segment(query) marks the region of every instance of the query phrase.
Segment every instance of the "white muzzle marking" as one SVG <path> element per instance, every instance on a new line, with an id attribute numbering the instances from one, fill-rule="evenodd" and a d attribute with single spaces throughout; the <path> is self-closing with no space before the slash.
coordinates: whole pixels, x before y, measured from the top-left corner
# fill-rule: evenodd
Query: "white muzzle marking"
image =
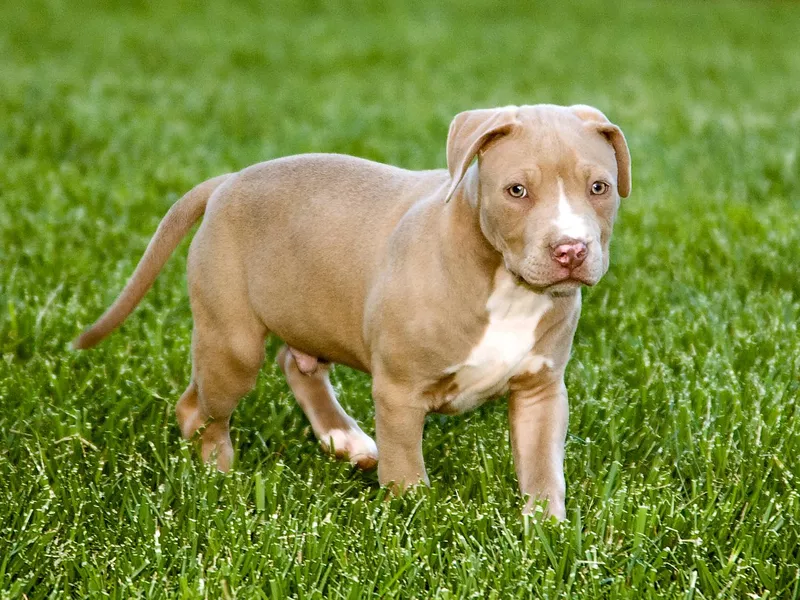
<path id="1" fill-rule="evenodd" d="M 559 194 L 558 203 L 558 213 L 556 218 L 553 222 L 560 236 L 581 241 L 588 244 L 589 231 L 584 218 L 573 211 L 566 196 L 564 184 L 563 180 L 559 177 L 557 181 Z"/>

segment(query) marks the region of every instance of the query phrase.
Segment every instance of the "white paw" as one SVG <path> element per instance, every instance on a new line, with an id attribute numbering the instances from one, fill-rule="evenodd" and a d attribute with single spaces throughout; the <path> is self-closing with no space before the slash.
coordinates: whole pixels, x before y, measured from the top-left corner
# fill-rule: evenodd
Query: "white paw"
<path id="1" fill-rule="evenodd" d="M 377 447 L 373 440 L 357 427 L 347 429 L 333 429 L 318 437 L 323 448 L 327 452 L 332 452 L 339 458 L 344 458 L 363 469 L 371 469 L 377 465 L 378 457 Z"/>

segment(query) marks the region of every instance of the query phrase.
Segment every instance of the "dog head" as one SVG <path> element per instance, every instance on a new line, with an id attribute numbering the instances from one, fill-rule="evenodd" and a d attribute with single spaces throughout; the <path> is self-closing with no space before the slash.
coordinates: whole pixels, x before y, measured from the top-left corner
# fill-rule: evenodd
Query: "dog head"
<path id="1" fill-rule="evenodd" d="M 478 211 L 481 230 L 488 241 L 501 254 L 508 270 L 538 291 L 556 294 L 570 293 L 582 285 L 595 285 L 608 269 L 610 238 L 620 199 L 629 195 L 631 186 L 630 156 L 623 132 L 596 109 L 582 105 L 568 107 L 537 105 L 468 111 L 458 114 L 451 123 L 447 146 L 447 159 L 451 180 L 447 200 L 461 192 Z"/>

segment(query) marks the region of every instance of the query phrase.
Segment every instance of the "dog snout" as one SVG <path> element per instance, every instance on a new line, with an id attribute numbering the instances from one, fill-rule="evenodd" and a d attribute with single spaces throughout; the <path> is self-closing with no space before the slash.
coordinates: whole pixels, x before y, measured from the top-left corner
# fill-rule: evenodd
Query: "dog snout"
<path id="1" fill-rule="evenodd" d="M 560 265 L 570 270 L 575 269 L 581 265 L 587 257 L 588 251 L 586 243 L 579 240 L 571 239 L 565 239 L 560 241 L 551 248 L 551 256 Z"/>

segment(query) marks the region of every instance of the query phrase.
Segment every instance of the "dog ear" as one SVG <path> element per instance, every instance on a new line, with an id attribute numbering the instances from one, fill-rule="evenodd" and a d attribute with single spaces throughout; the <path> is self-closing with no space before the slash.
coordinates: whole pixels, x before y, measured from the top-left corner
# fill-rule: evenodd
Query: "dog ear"
<path id="1" fill-rule="evenodd" d="M 628 197 L 631 191 L 631 159 L 627 143 L 623 133 L 619 127 L 610 122 L 608 118 L 598 109 L 584 105 L 575 105 L 570 108 L 577 116 L 586 122 L 587 126 L 591 127 L 606 138 L 614 149 L 616 157 L 618 174 L 618 189 L 620 196 L 624 198 Z"/>
<path id="2" fill-rule="evenodd" d="M 451 183 L 444 202 L 449 201 L 465 174 L 472 161 L 485 145 L 497 137 L 508 134 L 517 123 L 516 116 L 517 107 L 472 110 L 458 113 L 450 124 L 447 142 L 447 164 L 451 179 Z"/>

